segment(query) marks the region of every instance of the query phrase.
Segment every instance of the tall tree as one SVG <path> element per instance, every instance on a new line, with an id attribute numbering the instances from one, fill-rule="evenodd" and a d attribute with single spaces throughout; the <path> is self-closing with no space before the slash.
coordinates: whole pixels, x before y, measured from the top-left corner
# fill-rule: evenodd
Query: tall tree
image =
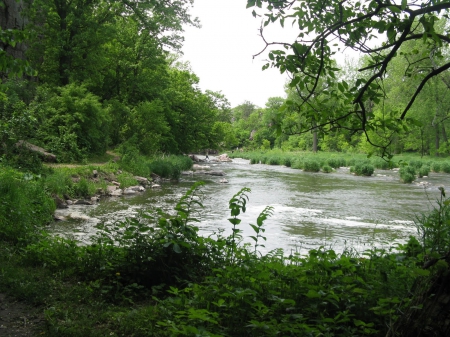
<path id="1" fill-rule="evenodd" d="M 367 139 L 371 142 L 368 131 L 378 127 L 396 132 L 409 117 L 408 114 L 418 95 L 432 78 L 447 71 L 450 67 L 450 63 L 445 57 L 443 50 L 450 42 L 450 38 L 445 34 L 439 33 L 436 28 L 437 23 L 450 7 L 450 2 L 429 0 L 419 3 L 405 0 L 398 4 L 387 0 L 348 1 L 328 0 L 296 1 L 248 0 L 247 7 L 265 7 L 263 27 L 278 21 L 283 27 L 285 22 L 291 19 L 300 32 L 294 41 L 276 42 L 266 41 L 262 26 L 261 35 L 266 45 L 264 50 L 278 47 L 282 48 L 269 51 L 269 61 L 264 67 L 274 66 L 291 75 L 291 87 L 299 86 L 307 93 L 295 106 L 300 108 L 306 105 L 314 107 L 314 98 L 318 90 L 322 90 L 321 83 L 325 83 L 330 87 L 337 83 L 338 91 L 325 92 L 331 97 L 340 93 L 344 96 L 337 97 L 342 103 L 339 109 L 323 110 L 313 117 L 316 124 L 305 127 L 304 132 L 317 128 L 325 130 L 330 124 L 335 128 L 345 128 L 366 133 Z M 384 82 L 389 64 L 398 56 L 400 47 L 407 41 L 423 40 L 436 67 L 426 68 L 419 75 L 419 84 L 403 105 L 393 114 L 394 118 L 380 121 L 380 116 L 375 115 L 373 107 L 385 98 Z M 361 69 L 355 84 L 351 86 L 344 79 L 338 79 L 338 70 L 332 59 L 339 48 L 349 48 L 368 56 L 368 64 Z M 384 34 L 386 41 L 377 47 L 374 42 Z M 254 16 L 260 15 L 256 8 L 253 12 Z"/>

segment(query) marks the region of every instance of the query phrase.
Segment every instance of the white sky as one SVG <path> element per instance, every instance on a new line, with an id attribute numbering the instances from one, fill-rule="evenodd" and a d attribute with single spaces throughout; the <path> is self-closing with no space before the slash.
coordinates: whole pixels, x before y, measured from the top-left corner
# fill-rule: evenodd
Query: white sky
<path id="1" fill-rule="evenodd" d="M 284 86 L 287 77 L 280 74 L 278 69 L 261 70 L 267 55 L 261 56 L 253 60 L 252 56 L 262 50 L 264 44 L 259 35 L 259 30 L 261 19 L 252 17 L 252 9 L 246 9 L 246 0 L 195 0 L 191 15 L 199 17 L 202 25 L 201 29 L 189 27 L 185 28 L 185 41 L 183 49 L 184 56 L 182 60 L 189 61 L 192 70 L 200 79 L 199 87 L 203 90 L 221 91 L 234 107 L 247 100 L 260 107 L 264 107 L 268 98 L 277 96 L 285 97 Z M 278 39 L 284 42 L 292 41 L 296 34 L 287 35 L 289 30 L 281 30 L 278 22 L 268 26 L 278 34 Z"/>

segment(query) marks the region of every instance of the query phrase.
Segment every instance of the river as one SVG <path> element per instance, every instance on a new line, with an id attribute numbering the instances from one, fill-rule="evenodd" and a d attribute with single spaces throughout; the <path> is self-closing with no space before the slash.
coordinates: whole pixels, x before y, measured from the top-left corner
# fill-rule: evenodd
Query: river
<path id="1" fill-rule="evenodd" d="M 204 175 L 183 175 L 178 183 L 162 183 L 161 189 L 149 189 L 138 195 L 102 199 L 96 206 L 71 206 L 66 210 L 57 210 L 57 215 L 66 216 L 69 220 L 52 224 L 51 230 L 62 235 L 69 235 L 86 244 L 96 231 L 96 225 L 105 222 L 112 222 L 136 215 L 141 211 L 159 208 L 170 211 L 193 183 L 200 180 L 206 182 L 202 188 L 204 209 L 195 216 L 200 220 L 197 224 L 202 235 L 209 235 L 222 229 L 227 236 L 231 233 L 230 214 L 228 203 L 231 197 L 243 187 L 251 188 L 246 212 L 239 217 L 243 220 L 239 226 L 242 231 L 244 242 L 253 242 L 248 236 L 255 235 L 249 223 L 255 224 L 259 214 L 267 206 L 273 206 L 273 215 L 264 222 L 266 241 L 259 251 L 265 252 L 282 247 L 287 254 L 296 251 L 304 255 L 308 250 L 322 246 L 340 251 L 351 248 L 360 252 L 373 247 L 388 248 L 405 241 L 409 236 L 417 233 L 413 220 L 421 213 L 426 213 L 435 206 L 440 194 L 439 185 L 448 190 L 449 174 L 431 173 L 428 178 L 418 179 L 414 184 L 402 184 L 396 171 L 376 170 L 372 177 L 360 177 L 350 174 L 348 168 L 341 168 L 332 173 L 310 173 L 281 166 L 251 165 L 247 160 L 235 159 L 229 163 L 208 163 L 212 170 L 225 171 L 228 183 L 219 183 L 223 177 Z"/>

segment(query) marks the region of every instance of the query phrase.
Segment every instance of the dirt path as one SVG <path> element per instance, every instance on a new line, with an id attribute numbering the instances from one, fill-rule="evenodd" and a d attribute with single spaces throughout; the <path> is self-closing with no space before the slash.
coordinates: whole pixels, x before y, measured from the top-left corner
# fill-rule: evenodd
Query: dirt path
<path id="1" fill-rule="evenodd" d="M 38 309 L 17 301 L 5 295 L 0 293 L 0 337 L 27 337 L 40 336 L 44 330 L 45 321 L 42 309 Z"/>

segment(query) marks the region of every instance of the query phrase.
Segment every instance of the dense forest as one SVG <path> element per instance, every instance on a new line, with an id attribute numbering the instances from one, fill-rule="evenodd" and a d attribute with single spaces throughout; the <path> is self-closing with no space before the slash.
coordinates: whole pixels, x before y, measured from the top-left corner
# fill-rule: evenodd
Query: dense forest
<path id="1" fill-rule="evenodd" d="M 311 73 L 317 65 L 311 63 L 310 73 L 299 71 L 294 61 L 282 51 L 271 50 L 266 68 L 273 65 L 291 74 L 292 81 L 286 85 L 286 97 L 268 97 L 264 108 L 247 101 L 233 108 L 221 92 L 203 91 L 198 87 L 199 79 L 190 69 L 189 64 L 178 61 L 183 40 L 183 27 L 187 25 L 200 26 L 198 19 L 190 16 L 191 1 L 146 1 L 141 3 L 93 1 L 26 1 L 18 3 L 6 0 L 1 3 L 0 68 L 2 83 L 0 100 L 2 153 L 8 157 L 18 140 L 25 140 L 55 153 L 60 162 L 80 161 L 89 156 L 104 153 L 107 148 L 135 147 L 144 155 L 167 153 L 178 154 L 213 149 L 228 149 L 239 148 L 357 152 L 370 153 L 383 149 L 389 153 L 415 152 L 425 155 L 443 156 L 449 154 L 448 129 L 448 110 L 450 78 L 445 66 L 448 62 L 447 33 L 448 26 L 446 15 L 430 16 L 430 22 L 424 20 L 425 16 L 413 18 L 410 36 L 430 36 L 401 41 L 394 55 L 387 54 L 394 43 L 388 44 L 381 35 L 386 32 L 392 40 L 394 25 L 368 27 L 368 36 L 377 30 L 376 46 L 361 54 L 360 58 L 337 64 L 331 50 L 320 74 L 316 79 Z M 363 115 L 348 113 L 357 102 L 355 96 L 369 82 L 367 96 L 362 99 Z M 271 8 L 272 22 L 282 19 L 282 13 L 273 14 L 276 9 Z M 289 50 L 301 47 L 284 43 L 284 48 Z M 408 114 L 402 111 L 408 105 Z M 286 9 L 293 5 L 286 2 Z M 376 81 L 366 82 L 373 77 Z"/>

